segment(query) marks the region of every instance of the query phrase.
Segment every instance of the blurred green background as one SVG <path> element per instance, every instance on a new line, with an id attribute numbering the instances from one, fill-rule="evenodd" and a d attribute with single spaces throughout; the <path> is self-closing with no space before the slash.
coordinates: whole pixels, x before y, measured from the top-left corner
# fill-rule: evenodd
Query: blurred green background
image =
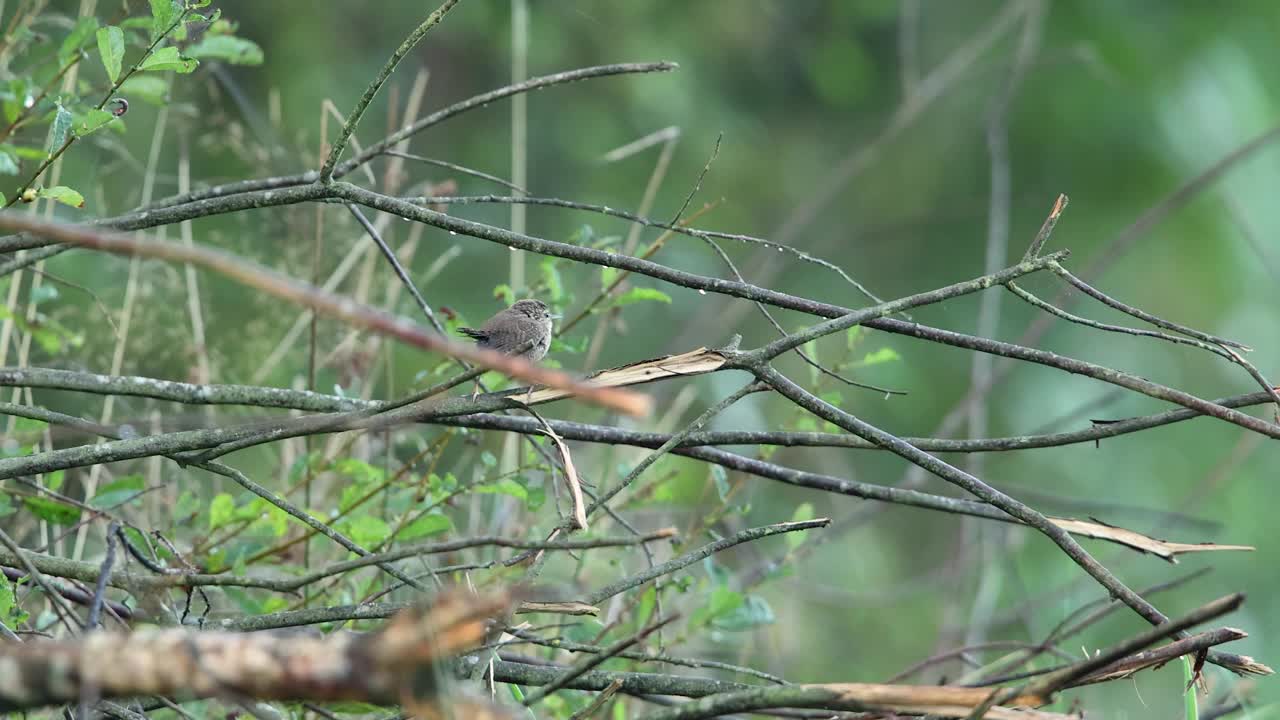
<path id="1" fill-rule="evenodd" d="M 1059 192 L 1072 200 L 1049 246 L 1073 251 L 1067 264 L 1099 287 L 1152 313 L 1245 343 L 1263 374 L 1276 374 L 1280 147 L 1264 145 L 1138 232 L 1133 224 L 1238 147 L 1280 123 L 1280 6 L 1273 2 L 1049 2 L 1025 41 L 1032 3 L 862 0 L 620 3 L 530 2 L 528 75 L 615 62 L 675 60 L 678 72 L 591 80 L 528 95 L 528 181 L 531 193 L 636 210 L 661 149 L 606 164 L 606 152 L 671 125 L 680 136 L 650 215 L 665 221 L 679 210 L 723 132 L 721 145 L 689 212 L 715 202 L 694 226 L 775 238 L 838 264 L 882 298 L 897 297 L 980 275 L 987 264 L 992 168 L 987 125 L 1018 64 L 1019 42 L 1030 42 L 1007 116 L 1009 246 L 991 261 L 999 268 L 1018 261 Z M 732 501 L 751 506 L 730 528 L 788 520 L 801 502 L 842 521 L 842 533 L 761 590 L 778 621 L 760 629 L 705 638 L 702 651 L 806 681 L 879 681 L 931 653 L 982 639 L 1036 640 L 1101 590 L 1047 541 L 1029 531 L 786 488 L 748 477 Z M 1212 574 L 1153 600 L 1170 616 L 1234 590 L 1250 593 L 1245 609 L 1227 621 L 1251 634 L 1230 648 L 1274 664 L 1280 592 L 1270 485 L 1278 457 L 1272 444 L 1225 423 L 1199 420 L 1100 443 L 951 460 L 1045 512 L 1100 519 L 1177 540 L 1252 544 L 1258 552 L 1185 556 L 1178 567 L 1093 542 L 1086 545 L 1133 588 L 1146 587 L 1206 565 Z M 205 67 L 175 93 L 155 195 L 175 193 L 178 150 L 186 142 L 197 184 L 314 168 L 324 101 L 347 113 L 388 54 L 432 7 L 421 2 L 318 3 L 277 0 L 218 4 L 266 54 L 262 67 Z M 365 145 L 386 134 L 389 100 L 403 104 L 418 70 L 430 71 L 423 109 L 429 111 L 511 81 L 512 3 L 466 0 L 406 58 L 359 128 Z M 850 371 L 859 380 L 910 392 L 896 397 L 830 384 L 845 409 L 898 435 L 930 436 L 970 387 L 974 354 L 873 332 L 862 338 L 856 356 L 891 347 L 897 358 Z M 633 284 L 661 288 L 673 302 L 629 305 L 616 320 L 592 369 L 724 342 L 737 331 L 751 347 L 775 335 L 753 306 L 639 279 Z M 1022 365 L 1000 379 L 982 405 L 988 436 L 1086 428 L 1089 420 L 1158 412 L 1162 403 L 1046 368 Z M 1243 370 L 1194 349 L 1054 322 L 1036 347 L 1123 369 L 1210 399 L 1257 389 Z M 216 382 L 248 382 L 296 314 L 216 277 L 203 276 L 211 367 Z M 510 280 L 508 249 L 427 228 L 411 265 L 416 277 L 454 246 L 459 253 L 422 287 L 427 300 L 478 322 L 500 307 L 491 289 Z M 147 280 L 123 372 L 178 379 L 191 377 L 193 358 L 180 270 L 147 262 Z M 110 216 L 136 206 L 157 109 L 135 101 L 125 135 L 70 153 L 64 176 L 92 189 L 87 213 Z M 197 221 L 194 236 L 308 278 L 316 210 L 296 206 Z M 510 101 L 453 119 L 414 139 L 409 150 L 506 177 L 512 170 Z M 858 306 L 867 300 L 831 271 L 725 240 L 748 280 L 830 302 Z M 1110 717 L 1169 717 L 1180 709 L 1181 672 L 1174 666 L 1077 694 Z M 868 482 L 897 483 L 907 470 L 902 460 L 881 453 L 793 448 L 773 455 L 777 462 Z M 107 371 L 115 339 L 85 297 L 66 291 L 51 314 L 85 331 L 86 346 L 63 358 L 33 356 L 32 363 Z M 398 349 L 390 382 L 344 354 L 321 370 L 319 390 L 396 392 L 433 360 Z M 94 289 L 111 309 L 121 305 L 128 260 L 76 252 L 58 257 L 47 269 Z M 746 381 L 735 373 L 651 387 L 677 427 Z M 645 504 L 635 512 L 641 524 L 686 526 L 718 502 L 704 468 L 672 463 L 692 478 L 678 502 Z M 627 234 L 625 222 L 588 214 L 532 206 L 527 232 L 557 240 Z M 781 399 L 755 394 L 715 420 L 714 428 L 779 428 L 795 419 Z M 693 272 L 729 276 L 702 241 L 675 236 L 654 259 Z M 964 332 L 979 332 L 980 295 L 916 311 L 917 321 Z M 320 266 L 331 269 L 361 234 L 343 212 L 329 207 Z M 1016 342 L 1040 314 L 1006 293 L 999 298 L 995 337 Z M 572 315 L 598 288 L 599 269 L 560 263 Z M 583 448 L 577 464 L 606 485 L 638 452 L 594 453 Z M 1078 641 L 1094 649 L 1144 625 L 1122 611 Z M 302 382 L 306 364 L 305 335 L 266 380 L 284 387 Z M 410 164 L 412 180 L 456 178 L 459 194 L 506 193 L 481 180 Z M 744 575 L 778 552 L 779 546 L 741 547 L 720 562 Z M 506 206 L 454 206 L 449 212 L 508 227 Z M 1102 322 L 1135 323 L 1094 303 L 1077 300 L 1071 310 Z M 1025 287 L 1050 300 L 1061 286 L 1048 274 L 1026 280 Z M 592 410 L 553 405 L 548 415 L 613 421 Z M 1279 696 L 1265 679 L 1258 684 L 1254 718 Z M 846 353 L 839 337 L 818 344 L 818 355 L 834 362 Z M 94 413 L 95 401 L 62 398 L 62 408 Z M 807 383 L 808 368 L 792 357 L 779 365 Z M 584 355 L 552 354 L 567 368 L 584 369 Z M 321 340 L 322 356 L 344 333 L 327 326 Z M 576 327 L 570 343 L 593 336 L 594 320 Z M 813 320 L 778 310 L 788 330 Z M 410 231 L 399 221 L 387 231 L 394 244 Z M 1214 667 L 1210 681 L 1219 692 L 1230 680 Z M 528 257 L 527 278 L 539 279 L 539 258 Z M 395 282 L 388 268 L 377 267 L 375 284 Z M 921 487 L 950 494 L 939 479 L 927 478 Z"/>

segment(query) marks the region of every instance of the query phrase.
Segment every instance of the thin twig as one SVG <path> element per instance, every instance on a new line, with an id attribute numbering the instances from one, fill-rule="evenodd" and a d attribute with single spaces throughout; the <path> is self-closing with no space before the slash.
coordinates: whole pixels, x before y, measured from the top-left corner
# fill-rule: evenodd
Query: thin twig
<path id="1" fill-rule="evenodd" d="M 631 636 L 612 643 L 596 654 L 585 656 L 565 670 L 560 677 L 534 690 L 525 697 L 522 704 L 528 708 L 550 694 L 564 687 L 575 679 L 636 644 L 661 627 L 676 619 L 678 615 L 672 615 L 662 620 L 653 623 Z"/>
<path id="2" fill-rule="evenodd" d="M 337 139 L 334 143 L 319 173 L 319 182 L 328 184 L 333 178 L 335 167 L 345 149 L 347 143 L 375 96 L 388 79 L 398 64 L 429 31 L 457 4 L 458 0 L 445 0 L 438 9 L 431 13 L 428 18 L 416 27 L 392 54 L 379 72 L 370 83 L 350 113 Z"/>

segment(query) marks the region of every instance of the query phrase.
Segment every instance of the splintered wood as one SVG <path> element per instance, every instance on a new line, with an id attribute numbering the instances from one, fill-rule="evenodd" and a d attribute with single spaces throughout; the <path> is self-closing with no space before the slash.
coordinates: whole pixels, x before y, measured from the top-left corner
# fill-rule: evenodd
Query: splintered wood
<path id="1" fill-rule="evenodd" d="M 724 366 L 726 358 L 718 352 L 704 348 L 699 348 L 684 353 L 647 360 L 599 372 L 586 378 L 583 382 L 592 386 L 605 387 L 620 387 L 640 384 L 676 376 L 698 375 L 715 371 Z M 530 405 L 548 402 L 572 396 L 573 392 L 552 388 L 533 390 L 516 390 L 509 392 L 510 396 Z"/>

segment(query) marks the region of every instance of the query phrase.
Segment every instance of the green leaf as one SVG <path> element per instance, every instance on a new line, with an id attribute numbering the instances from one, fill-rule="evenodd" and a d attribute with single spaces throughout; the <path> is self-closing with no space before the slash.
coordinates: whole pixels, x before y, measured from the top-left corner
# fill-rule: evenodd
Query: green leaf
<path id="1" fill-rule="evenodd" d="M 357 545 L 368 546 L 376 545 L 386 539 L 390 534 L 390 528 L 386 522 L 380 518 L 370 515 L 361 515 L 350 519 L 346 524 L 348 534 Z"/>
<path id="2" fill-rule="evenodd" d="M 480 460 L 485 466 L 491 468 L 496 466 L 497 460 L 493 453 L 486 450 L 481 453 Z"/>
<path id="3" fill-rule="evenodd" d="M 526 509 L 530 511 L 536 511 L 542 507 L 546 500 L 547 494 L 545 489 L 541 487 L 527 489 Z"/>
<path id="4" fill-rule="evenodd" d="M 152 23 L 152 19 L 148 17 L 138 16 L 123 19 L 118 26 L 123 30 L 138 30 L 145 31 L 149 35 Z M 139 44 L 145 47 L 149 42 L 134 43 Z"/>
<path id="5" fill-rule="evenodd" d="M 94 108 L 85 113 L 75 124 L 75 132 L 78 137 L 83 137 L 91 134 L 116 119 L 116 116 L 107 111 Z"/>
<path id="6" fill-rule="evenodd" d="M 263 50 L 255 43 L 246 39 L 229 35 L 207 35 L 200 42 L 187 48 L 186 53 L 191 57 L 204 60 L 209 59 L 219 60 L 238 65 L 261 65 L 264 59 Z"/>
<path id="7" fill-rule="evenodd" d="M 167 77 L 154 75 L 134 74 L 125 80 L 120 89 L 121 93 L 131 97 L 135 97 L 149 104 L 160 106 L 165 105 L 168 100 L 170 83 Z"/>
<path id="8" fill-rule="evenodd" d="M 711 473 L 719 498 L 722 502 L 726 502 L 731 489 L 728 481 L 727 474 L 723 467 L 716 465 L 711 465 Z"/>
<path id="9" fill-rule="evenodd" d="M 703 560 L 703 566 L 711 581 L 718 586 L 726 586 L 732 580 L 732 573 L 718 564 L 710 557 Z"/>
<path id="10" fill-rule="evenodd" d="M 57 53 L 60 66 L 68 64 L 79 52 L 98 28 L 98 20 L 92 16 L 83 16 L 78 21 L 61 45 Z"/>
<path id="11" fill-rule="evenodd" d="M 762 597 L 755 595 L 748 595 L 742 603 L 728 611 L 713 616 L 711 622 L 712 626 L 718 629 L 733 632 L 745 631 L 775 622 L 776 617 L 770 606 Z"/>
<path id="12" fill-rule="evenodd" d="M 481 484 L 473 487 L 473 492 L 481 494 L 502 494 L 512 496 L 524 501 L 528 501 L 528 490 L 518 482 L 510 478 L 508 478 L 493 484 Z"/>
<path id="13" fill-rule="evenodd" d="M 45 479 L 45 485 L 49 490 L 57 491 L 61 489 L 65 481 L 65 470 L 58 470 L 47 475 Z"/>
<path id="14" fill-rule="evenodd" d="M 121 70 L 124 51 L 124 33 L 120 28 L 113 26 L 107 26 L 98 29 L 96 34 L 99 53 L 109 79 L 113 84 L 118 80 Z"/>
<path id="15" fill-rule="evenodd" d="M 31 292 L 27 296 L 27 302 L 32 305 L 39 305 L 43 302 L 48 302 L 51 300 L 58 300 L 58 286 L 52 286 L 52 284 L 41 284 L 43 286 L 31 288 Z"/>
<path id="16" fill-rule="evenodd" d="M 220 493 L 214 497 L 209 506 L 209 527 L 211 530 L 224 526 L 233 519 L 235 508 L 234 500 L 230 494 L 226 493 Z"/>
<path id="17" fill-rule="evenodd" d="M 285 511 L 276 506 L 272 505 L 267 510 L 266 524 L 270 527 L 274 536 L 278 538 L 283 537 L 289 529 L 290 517 Z"/>
<path id="18" fill-rule="evenodd" d="M 901 359 L 899 354 L 892 348 L 885 347 L 872 352 L 865 355 L 858 365 L 866 367 L 883 363 L 897 361 Z"/>
<path id="19" fill-rule="evenodd" d="M 188 490 L 180 493 L 173 511 L 173 518 L 179 522 L 183 522 L 198 515 L 203 505 L 193 492 Z"/>
<path id="20" fill-rule="evenodd" d="M 1198 710 L 1196 676 L 1190 657 L 1184 655 L 1181 659 L 1184 685 L 1184 719 L 1189 720 L 1198 720 L 1201 716 Z"/>
<path id="21" fill-rule="evenodd" d="M 131 499 L 145 488 L 145 482 L 143 476 L 139 474 L 132 474 L 124 477 L 100 487 L 97 493 L 88 501 L 89 505 L 99 508 L 107 508 L 112 507 Z"/>
<path id="22" fill-rule="evenodd" d="M 39 148 L 8 145 L 4 145 L 5 150 L 12 153 L 21 159 L 38 160 L 42 160 L 46 157 L 46 153 Z"/>
<path id="23" fill-rule="evenodd" d="M 633 287 L 610 303 L 611 307 L 618 307 L 644 301 L 655 301 L 670 304 L 672 301 L 670 296 L 656 289 L 640 287 Z"/>
<path id="24" fill-rule="evenodd" d="M 361 460 L 347 457 L 335 462 L 333 468 L 338 473 L 349 476 L 358 483 L 365 484 L 380 482 L 385 479 L 385 471 Z"/>
<path id="25" fill-rule="evenodd" d="M 11 612 L 17 605 L 16 596 L 11 582 L 4 574 L 0 573 L 0 621 L 4 622 L 6 626 L 12 628 L 11 622 Z"/>
<path id="26" fill-rule="evenodd" d="M 29 614 L 21 609 L 17 602 L 15 589 L 18 583 L 12 582 L 4 575 L 0 573 L 0 620 L 10 629 L 17 628 L 28 620 Z"/>
<path id="27" fill-rule="evenodd" d="M 174 0 L 150 0 L 150 4 L 152 16 L 151 29 L 151 40 L 154 41 L 167 32 L 181 11 Z"/>
<path id="28" fill-rule="evenodd" d="M 553 302 L 557 302 L 561 300 L 564 295 L 562 279 L 558 269 L 557 264 L 554 258 L 544 258 L 540 263 L 540 267 L 544 282 L 548 289 L 548 295 Z"/>
<path id="29" fill-rule="evenodd" d="M 414 540 L 444 533 L 453 529 L 453 523 L 448 516 L 436 513 L 429 513 L 411 522 L 398 534 L 397 538 L 402 541 Z"/>
<path id="30" fill-rule="evenodd" d="M 0 149 L 0 174 L 9 175 L 16 175 L 21 171 L 16 156 L 7 150 Z"/>
<path id="31" fill-rule="evenodd" d="M 81 510 L 77 507 L 44 497 L 25 497 L 22 502 L 30 512 L 43 520 L 60 525 L 72 525 L 78 522 L 81 516 Z"/>
<path id="32" fill-rule="evenodd" d="M 199 64 L 197 60 L 181 56 L 177 48 L 173 47 L 165 47 L 157 50 L 145 59 L 138 67 L 139 71 L 173 71 L 184 74 L 193 72 Z"/>
<path id="33" fill-rule="evenodd" d="M 28 303 L 32 305 L 38 305 L 45 302 L 57 299 L 59 295 L 57 287 L 52 285 L 40 285 L 42 286 L 32 288 L 28 297 Z"/>
<path id="34" fill-rule="evenodd" d="M 616 268 L 606 266 L 601 268 L 601 285 L 602 289 L 608 289 L 616 279 L 620 271 Z"/>
<path id="35" fill-rule="evenodd" d="M 811 520 L 815 517 L 814 506 L 807 502 L 797 506 L 790 521 L 795 522 L 799 522 Z M 797 531 L 784 534 L 789 548 L 794 549 L 801 545 L 805 541 L 808 531 Z"/>
<path id="36" fill-rule="evenodd" d="M 846 346 L 851 352 L 860 341 L 862 334 L 862 326 L 855 326 L 850 328 L 846 332 Z"/>
<path id="37" fill-rule="evenodd" d="M 47 157 L 51 157 L 55 151 L 61 148 L 65 142 L 72 123 L 72 113 L 59 103 L 49 130 L 45 147 Z"/>
<path id="38" fill-rule="evenodd" d="M 56 186 L 54 187 L 41 189 L 38 193 L 38 197 L 52 199 L 75 208 L 83 208 L 85 202 L 83 196 L 78 192 L 66 186 Z"/>
<path id="39" fill-rule="evenodd" d="M 706 604 L 691 616 L 690 623 L 695 626 L 705 624 L 709 622 L 714 622 L 717 618 L 731 613 L 743 605 L 744 599 L 742 594 L 725 586 L 717 586 L 711 593 Z"/>

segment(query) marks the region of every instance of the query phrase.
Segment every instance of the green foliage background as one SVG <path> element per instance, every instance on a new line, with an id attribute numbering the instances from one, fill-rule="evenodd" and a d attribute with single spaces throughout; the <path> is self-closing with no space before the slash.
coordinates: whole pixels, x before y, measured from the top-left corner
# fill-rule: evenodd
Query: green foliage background
<path id="1" fill-rule="evenodd" d="M 983 273 L 991 170 L 984 131 L 991 105 L 1008 80 L 1021 25 L 1014 23 L 915 120 L 887 142 L 878 140 L 903 97 L 897 1 L 612 2 L 532 2 L 529 75 L 611 62 L 673 60 L 676 73 L 593 80 L 529 95 L 529 187 L 534 193 L 635 210 L 658 153 L 654 149 L 613 165 L 599 160 L 609 150 L 669 125 L 682 136 L 652 215 L 668 219 L 678 210 L 723 132 L 721 148 L 692 207 L 718 202 L 695 226 L 771 237 L 849 155 L 875 143 L 875 157 L 790 243 L 839 264 L 883 298 L 921 291 Z M 1280 122 L 1280 5 L 1262 0 L 1227 3 L 1053 2 L 1041 45 L 1008 117 L 1012 181 L 1009 263 L 1021 256 L 1059 191 L 1072 198 L 1050 248 L 1071 248 L 1070 268 L 1084 269 L 1151 208 L 1237 147 Z M 984 637 L 1035 640 L 1100 590 L 1050 544 L 1031 532 L 735 479 L 733 522 L 755 525 L 790 519 L 804 502 L 821 515 L 862 520 L 759 591 L 777 621 L 742 632 L 715 631 L 705 641 L 706 652 L 805 681 L 879 681 L 935 651 L 963 643 L 973 622 L 1008 620 Z M 1134 588 L 1210 564 L 1213 574 L 1154 600 L 1170 616 L 1236 589 L 1250 593 L 1246 609 L 1228 622 L 1252 634 L 1234 649 L 1275 665 L 1280 604 L 1271 503 L 1277 456 L 1274 445 L 1227 424 L 1199 420 L 1101 443 L 985 457 L 984 479 L 1047 512 L 1097 518 L 1172 539 L 1253 544 L 1257 553 L 1187 556 L 1178 567 L 1093 543 L 1088 547 Z M 429 9 L 420 2 L 316 3 L 281 0 L 218 5 L 266 55 L 261 67 L 207 64 L 176 88 L 156 194 L 172 194 L 179 143 L 190 146 L 194 180 L 209 183 L 316 168 L 322 101 L 346 113 L 399 40 Z M 1267 145 L 1155 224 L 1093 278 L 1095 285 L 1150 312 L 1252 345 L 1252 359 L 1268 376 L 1276 374 L 1280 148 Z M 870 332 L 851 353 L 839 337 L 818 344 L 822 359 L 884 359 L 851 370 L 859 380 L 909 391 L 904 398 L 840 387 L 840 406 L 899 435 L 928 435 L 968 389 L 973 355 Z M 425 105 L 430 110 L 510 81 L 510 3 L 467 0 L 408 57 L 365 119 L 356 137 L 370 143 L 388 129 L 387 99 L 403 100 L 418 68 L 431 71 Z M 742 302 L 639 281 L 672 299 L 627 306 L 596 367 L 722 343 L 739 331 L 748 347 L 773 337 L 768 324 Z M 1118 418 L 1166 409 L 1157 402 L 1047 369 L 1020 365 L 988 395 L 991 436 L 1081 428 L 1092 418 Z M 1128 371 L 1210 398 L 1255 390 L 1244 371 L 1196 350 L 1057 323 L 1038 346 Z M 136 205 L 157 109 L 133 101 L 126 131 L 68 152 L 63 177 L 86 196 L 85 209 L 60 208 L 60 218 L 116 214 Z M 208 344 L 217 382 L 246 382 L 295 315 L 220 278 L 206 277 Z M 124 373 L 185 380 L 193 364 L 180 271 L 151 263 Z M 499 307 L 490 289 L 508 282 L 508 249 L 428 228 L 412 266 L 417 275 L 453 245 L 461 252 L 423 292 L 476 323 Z M 305 277 L 309 275 L 315 210 L 298 206 L 195 222 L 195 241 L 216 244 Z M 502 102 L 443 125 L 414 140 L 411 151 L 506 176 L 510 167 L 510 103 Z M 992 24 L 1003 6 L 996 2 L 924 0 L 919 15 L 919 64 L 924 73 Z M 107 371 L 114 342 L 93 302 L 65 288 L 41 308 L 85 339 L 82 347 L 35 355 L 31 363 Z M 1181 673 L 1171 667 L 1082 695 L 1110 717 L 1166 717 L 1181 707 Z M 656 471 L 683 473 L 669 499 L 638 508 L 645 525 L 689 525 L 721 504 L 706 469 L 674 461 Z M 895 483 L 906 470 L 900 459 L 868 452 L 798 449 L 776 452 L 779 462 L 870 482 Z M 110 309 L 121 306 L 128 260 L 77 251 L 51 262 L 50 271 L 92 288 Z M 375 397 L 405 390 L 434 359 L 400 349 L 389 372 L 334 365 L 321 370 L 319 390 L 378 382 Z M 529 208 L 528 232 L 553 239 L 626 234 L 625 223 L 557 210 Z M 770 287 L 843 304 L 865 301 L 831 272 L 789 260 Z M 756 394 L 715 421 L 716 428 L 777 428 L 797 420 L 779 399 Z M 721 374 L 651 388 L 665 408 L 684 386 L 697 388 L 685 421 L 745 380 Z M 654 259 L 698 273 L 726 274 L 703 243 L 677 236 Z M 919 311 L 921 322 L 974 333 L 979 300 L 972 297 Z M 595 293 L 600 270 L 558 263 L 571 312 Z M 1015 341 L 1039 313 L 1006 296 L 996 337 Z M 330 267 L 360 233 L 334 209 L 321 264 Z M 1089 649 L 1141 628 L 1141 620 L 1122 611 L 1081 641 Z M 620 450 L 578 460 L 604 482 L 640 455 Z M 731 572 L 747 572 L 783 547 L 745 547 L 718 560 Z M 305 376 L 306 347 L 300 345 L 268 381 L 286 387 Z M 749 263 L 755 249 L 725 243 L 753 279 L 784 256 Z M 505 206 L 466 206 L 450 212 L 505 226 Z M 1130 324 L 1094 303 L 1081 302 L 1072 309 L 1093 319 Z M 461 194 L 503 192 L 479 180 L 458 176 Z M 1044 298 L 1057 295 L 1056 283 L 1046 275 L 1026 284 Z M 601 419 L 598 411 L 553 407 L 550 416 Z M 97 405 L 66 396 L 60 409 L 93 414 Z M 1277 699 L 1273 682 L 1263 680 L 1255 708 Z M 781 365 L 792 377 L 809 379 L 808 369 L 792 358 Z M 322 355 L 343 333 L 327 326 L 321 336 Z M 584 356 L 563 352 L 551 357 L 576 370 Z M 595 323 L 587 322 L 567 342 L 589 338 Z M 410 167 L 415 176 L 445 178 L 446 172 Z M 781 311 L 789 330 L 809 320 Z M 539 278 L 538 258 L 528 258 L 529 278 Z M 125 416 L 149 406 L 123 402 Z"/>

